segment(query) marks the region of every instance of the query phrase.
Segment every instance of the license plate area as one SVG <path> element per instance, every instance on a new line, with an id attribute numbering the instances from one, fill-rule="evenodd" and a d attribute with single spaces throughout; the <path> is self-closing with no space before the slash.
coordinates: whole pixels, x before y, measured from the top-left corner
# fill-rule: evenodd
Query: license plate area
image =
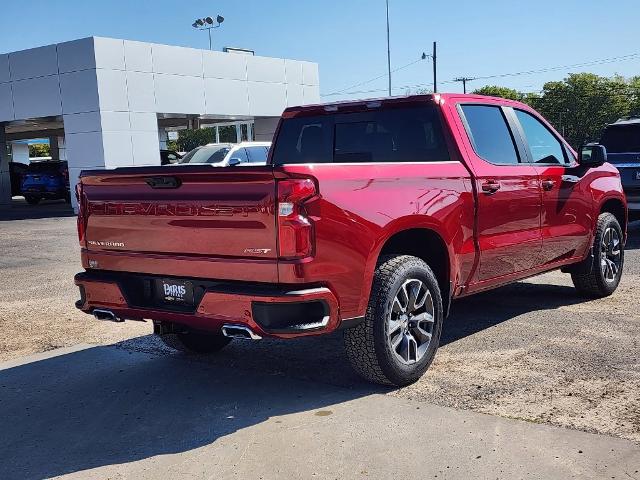
<path id="1" fill-rule="evenodd" d="M 194 305 L 194 292 L 193 285 L 190 281 L 186 281 L 171 279 L 155 279 L 155 296 L 157 301 L 162 304 L 169 305 L 192 306 Z"/>

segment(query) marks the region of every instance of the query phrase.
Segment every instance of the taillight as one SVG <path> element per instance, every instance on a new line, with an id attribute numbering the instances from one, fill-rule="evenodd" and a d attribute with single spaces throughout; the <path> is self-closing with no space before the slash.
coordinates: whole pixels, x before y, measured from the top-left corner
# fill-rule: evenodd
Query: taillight
<path id="1" fill-rule="evenodd" d="M 77 227 L 79 242 L 82 247 L 86 247 L 85 236 L 88 218 L 88 214 L 86 206 L 86 200 L 83 194 L 83 188 L 81 183 L 78 183 L 75 188 L 75 192 L 78 205 Z"/>
<path id="2" fill-rule="evenodd" d="M 306 212 L 304 202 L 317 194 L 315 183 L 310 179 L 290 179 L 279 181 L 277 185 L 278 197 L 277 213 L 278 229 L 278 249 L 279 257 L 287 259 L 303 258 L 311 255 L 313 250 L 313 225 Z"/>

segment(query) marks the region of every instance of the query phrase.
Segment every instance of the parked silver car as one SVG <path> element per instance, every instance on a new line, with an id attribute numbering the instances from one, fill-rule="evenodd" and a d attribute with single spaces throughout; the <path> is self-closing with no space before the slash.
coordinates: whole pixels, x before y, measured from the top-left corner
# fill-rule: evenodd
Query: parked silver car
<path id="1" fill-rule="evenodd" d="M 265 165 L 267 160 L 268 152 L 272 142 L 242 142 L 237 144 L 227 143 L 220 143 L 210 144 L 193 149 L 180 160 L 178 164 L 209 164 L 222 167 L 233 166 Z"/>

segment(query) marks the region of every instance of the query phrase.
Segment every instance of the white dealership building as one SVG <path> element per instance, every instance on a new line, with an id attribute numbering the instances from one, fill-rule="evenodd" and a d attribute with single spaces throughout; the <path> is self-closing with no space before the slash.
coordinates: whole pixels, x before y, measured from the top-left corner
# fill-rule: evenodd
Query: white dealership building
<path id="1" fill-rule="evenodd" d="M 285 107 L 320 102 L 318 64 L 304 61 L 257 56 L 234 50 L 220 52 L 108 38 L 92 37 L 0 55 L 0 205 L 11 204 L 8 145 L 13 145 L 13 161 L 24 161 L 27 145 L 19 141 L 35 138 L 49 138 L 52 157 L 67 160 L 72 187 L 81 169 L 160 164 L 160 149 L 166 145 L 167 131 L 188 127 L 211 126 L 234 126 L 237 132 L 236 141 L 247 139 L 271 140 L 279 117 Z"/>

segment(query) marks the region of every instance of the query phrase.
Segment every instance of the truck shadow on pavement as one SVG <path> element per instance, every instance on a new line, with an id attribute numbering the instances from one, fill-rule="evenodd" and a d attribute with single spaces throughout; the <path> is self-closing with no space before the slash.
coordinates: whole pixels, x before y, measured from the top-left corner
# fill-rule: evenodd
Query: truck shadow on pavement
<path id="1" fill-rule="evenodd" d="M 0 221 L 17 220 L 25 220 L 68 217 L 76 216 L 70 204 L 68 204 L 63 200 L 46 200 L 37 205 L 30 205 L 21 197 L 14 197 L 10 207 L 0 209 Z"/>
<path id="2" fill-rule="evenodd" d="M 0 405 L 2 412 L 0 443 L 3 459 L 0 463 L 0 479 L 42 479 L 108 465 L 127 463 L 159 455 L 184 452 L 219 441 L 232 432 L 264 422 L 277 422 L 277 417 L 297 412 L 308 412 L 308 421 L 320 421 L 315 411 L 371 393 L 371 388 L 340 389 L 331 386 L 288 379 L 282 376 L 240 371 L 167 355 L 154 355 L 111 346 L 90 348 L 0 370 Z M 238 458 L 224 458 L 220 464 L 232 464 Z M 241 450 L 231 449 L 231 455 L 240 456 Z"/>
<path id="3" fill-rule="evenodd" d="M 625 250 L 629 250 L 640 249 L 640 221 L 636 221 L 630 223 L 628 227 L 628 237 L 627 242 L 625 246 Z"/>

